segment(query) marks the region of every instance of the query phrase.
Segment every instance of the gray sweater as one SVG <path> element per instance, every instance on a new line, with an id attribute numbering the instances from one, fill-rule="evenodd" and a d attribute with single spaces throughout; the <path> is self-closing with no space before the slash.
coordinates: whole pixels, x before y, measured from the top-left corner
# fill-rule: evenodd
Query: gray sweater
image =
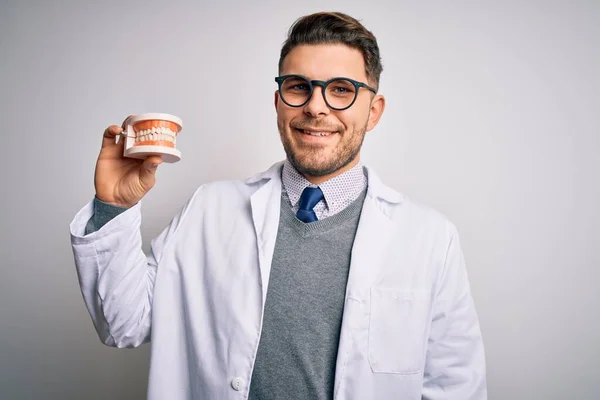
<path id="1" fill-rule="evenodd" d="M 352 248 L 366 190 L 360 196 L 341 212 L 321 220 L 306 224 L 296 218 L 285 195 L 282 195 L 281 216 L 271 269 L 264 313 L 261 337 L 250 387 L 250 400 L 295 399 L 325 400 L 333 398 L 336 359 Z"/>

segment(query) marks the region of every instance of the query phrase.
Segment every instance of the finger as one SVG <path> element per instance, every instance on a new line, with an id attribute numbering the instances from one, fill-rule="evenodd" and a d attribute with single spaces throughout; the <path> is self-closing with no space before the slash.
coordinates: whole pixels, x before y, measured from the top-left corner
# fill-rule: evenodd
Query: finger
<path id="1" fill-rule="evenodd" d="M 154 155 L 146 158 L 141 166 L 140 173 L 140 180 L 144 188 L 148 189 L 152 187 L 155 181 L 155 174 L 158 166 L 163 162 L 162 157 L 158 155 Z"/>
<path id="2" fill-rule="evenodd" d="M 149 170 L 152 169 L 156 169 L 157 166 L 163 163 L 163 161 L 162 156 L 158 155 L 151 155 L 146 158 L 143 163 L 143 167 Z"/>
<path id="3" fill-rule="evenodd" d="M 117 144 L 119 148 L 119 151 L 123 151 L 125 145 L 125 141 L 127 137 L 128 134 L 129 136 L 128 123 L 129 119 L 135 115 L 129 115 L 129 116 L 125 118 L 121 125 L 121 130 L 120 134 L 124 135 L 120 137 L 118 142 Z"/>
<path id="4" fill-rule="evenodd" d="M 104 132 L 103 137 L 102 148 L 115 146 L 119 145 L 115 142 L 115 137 L 119 135 L 123 130 L 122 128 L 116 125 L 110 125 Z"/>

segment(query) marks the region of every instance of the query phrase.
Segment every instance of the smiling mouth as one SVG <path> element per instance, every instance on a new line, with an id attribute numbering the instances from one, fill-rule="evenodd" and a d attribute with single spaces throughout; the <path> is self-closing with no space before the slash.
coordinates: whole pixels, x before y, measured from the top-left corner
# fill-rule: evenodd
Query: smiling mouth
<path id="1" fill-rule="evenodd" d="M 300 129 L 294 128 L 297 132 L 312 136 L 324 137 L 329 136 L 336 133 L 337 132 L 324 131 L 308 130 L 304 129 Z"/>

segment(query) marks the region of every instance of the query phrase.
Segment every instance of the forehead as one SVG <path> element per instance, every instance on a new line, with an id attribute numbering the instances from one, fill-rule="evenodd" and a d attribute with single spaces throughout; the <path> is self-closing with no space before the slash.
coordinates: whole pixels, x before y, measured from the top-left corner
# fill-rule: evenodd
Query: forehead
<path id="1" fill-rule="evenodd" d="M 366 76 L 364 60 L 361 51 L 342 44 L 320 44 L 318 45 L 298 45 L 289 52 L 283 62 L 281 74 L 298 74 L 303 75 L 311 79 L 318 79 L 325 80 L 335 77 L 346 77 L 364 81 L 366 80 Z"/>

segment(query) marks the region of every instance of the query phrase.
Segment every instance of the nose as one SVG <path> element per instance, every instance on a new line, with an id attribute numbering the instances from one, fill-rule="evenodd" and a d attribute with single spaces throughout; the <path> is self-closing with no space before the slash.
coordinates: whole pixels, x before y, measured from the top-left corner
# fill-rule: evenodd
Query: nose
<path id="1" fill-rule="evenodd" d="M 326 103 L 324 99 L 323 92 L 323 88 L 319 86 L 314 86 L 312 96 L 308 102 L 304 107 L 304 112 L 308 115 L 314 118 L 321 116 L 325 116 L 329 114 L 330 110 Z"/>

